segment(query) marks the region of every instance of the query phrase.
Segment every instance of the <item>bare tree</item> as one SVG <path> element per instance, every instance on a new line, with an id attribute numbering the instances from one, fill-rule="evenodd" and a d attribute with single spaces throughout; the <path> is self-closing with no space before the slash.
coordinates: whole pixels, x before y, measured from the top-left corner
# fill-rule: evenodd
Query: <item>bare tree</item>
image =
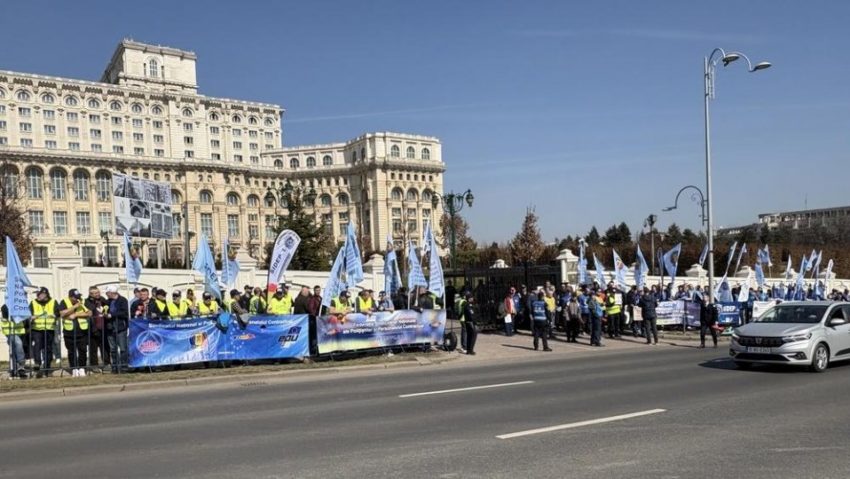
<path id="1" fill-rule="evenodd" d="M 16 166 L 7 161 L 1 161 L 0 166 L 0 237 L 9 236 L 14 243 L 22 263 L 26 265 L 29 261 L 33 246 L 31 232 L 26 220 L 25 193 L 25 187 L 21 173 Z M 5 246 L 0 251 L 3 264 L 6 264 Z"/>

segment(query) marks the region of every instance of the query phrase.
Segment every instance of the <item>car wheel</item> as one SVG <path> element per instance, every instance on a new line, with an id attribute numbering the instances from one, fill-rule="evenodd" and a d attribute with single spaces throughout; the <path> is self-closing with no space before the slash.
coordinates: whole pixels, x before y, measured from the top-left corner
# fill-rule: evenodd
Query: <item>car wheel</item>
<path id="1" fill-rule="evenodd" d="M 813 355 L 812 363 L 809 369 L 813 372 L 817 372 L 819 373 L 824 371 L 828 368 L 829 362 L 829 351 L 826 345 L 821 343 L 816 346 Z"/>
<path id="2" fill-rule="evenodd" d="M 735 365 L 738 369 L 744 370 L 748 370 L 752 368 L 752 363 L 746 362 L 737 361 L 736 360 Z"/>

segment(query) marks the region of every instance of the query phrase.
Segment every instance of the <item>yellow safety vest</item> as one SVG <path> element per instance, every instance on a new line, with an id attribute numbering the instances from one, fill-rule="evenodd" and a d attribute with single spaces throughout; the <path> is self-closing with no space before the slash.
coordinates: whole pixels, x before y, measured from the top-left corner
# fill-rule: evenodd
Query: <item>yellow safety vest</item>
<path id="1" fill-rule="evenodd" d="M 0 320 L 0 329 L 5 336 L 16 335 L 23 335 L 27 332 L 23 321 L 15 323 L 11 320 L 2 319 L 4 320 Z"/>
<path id="2" fill-rule="evenodd" d="M 615 294 L 608 294 L 605 300 L 606 308 L 606 312 L 608 315 L 615 314 L 619 314 L 621 311 L 621 306 L 616 303 L 616 299 Z"/>
<path id="3" fill-rule="evenodd" d="M 362 297 L 358 297 L 358 302 L 359 310 L 360 312 L 364 312 L 371 311 L 373 307 L 373 299 L 368 297 L 365 301 Z"/>
<path id="4" fill-rule="evenodd" d="M 555 307 L 555 299 L 556 298 L 552 297 L 544 296 L 544 301 L 546 304 L 547 311 L 552 312 L 554 312 L 556 308 Z"/>
<path id="5" fill-rule="evenodd" d="M 332 299 L 332 305 L 333 309 L 337 311 L 337 313 L 341 312 L 347 309 L 350 309 L 350 305 L 347 303 L 340 300 L 339 297 L 337 297 Z"/>
<path id="6" fill-rule="evenodd" d="M 267 304 L 265 300 L 260 296 L 254 296 L 250 299 L 249 306 L 249 312 L 257 314 L 258 313 L 267 311 Z"/>
<path id="7" fill-rule="evenodd" d="M 468 302 L 464 299 L 460 298 L 455 303 L 456 314 L 458 315 L 458 320 L 461 322 L 465 322 L 465 308 Z"/>
<path id="8" fill-rule="evenodd" d="M 55 314 L 56 308 L 56 301 L 51 299 L 44 305 L 34 300 L 31 303 L 34 319 L 32 329 L 37 331 L 52 330 L 55 328 L 56 320 Z"/>
<path id="9" fill-rule="evenodd" d="M 181 306 L 181 310 L 184 316 L 189 316 L 193 314 L 193 310 L 195 307 L 195 301 L 187 299 L 182 299 Z"/>
<path id="10" fill-rule="evenodd" d="M 170 313 L 170 309 L 168 306 L 169 303 L 166 301 L 161 301 L 157 299 L 155 299 L 155 304 L 157 308 L 157 310 L 161 312 L 166 311 Z"/>
<path id="11" fill-rule="evenodd" d="M 212 301 L 208 307 L 203 301 L 198 304 L 199 315 L 209 315 L 218 313 L 219 309 L 218 303 Z"/>
<path id="12" fill-rule="evenodd" d="M 89 326 L 88 318 L 78 318 L 74 319 L 68 318 L 63 318 L 62 322 L 64 331 L 75 331 L 74 325 L 75 321 L 78 325 L 80 330 L 87 331 Z M 62 300 L 66 309 L 75 308 L 77 312 L 87 312 L 88 310 L 81 300 L 75 307 L 71 302 L 70 298 L 66 298 Z"/>
<path id="13" fill-rule="evenodd" d="M 290 314 L 292 307 L 292 299 L 290 295 L 286 293 L 282 298 L 278 298 L 273 295 L 269 298 L 267 312 L 270 314 L 286 315 Z"/>
<path id="14" fill-rule="evenodd" d="M 182 318 L 185 314 L 186 310 L 184 301 L 180 305 L 176 304 L 172 301 L 168 301 L 167 304 L 168 311 L 171 318 Z"/>
<path id="15" fill-rule="evenodd" d="M 224 310 L 227 312 L 233 312 L 232 310 L 232 306 L 234 302 L 233 298 L 228 298 L 224 300 Z"/>

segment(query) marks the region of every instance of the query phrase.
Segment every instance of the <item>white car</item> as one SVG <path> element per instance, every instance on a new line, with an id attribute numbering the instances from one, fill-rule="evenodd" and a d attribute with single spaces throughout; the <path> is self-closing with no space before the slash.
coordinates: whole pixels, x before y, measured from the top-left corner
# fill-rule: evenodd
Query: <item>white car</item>
<path id="1" fill-rule="evenodd" d="M 815 372 L 823 372 L 831 362 L 850 359 L 850 302 L 806 301 L 804 302 L 785 302 L 772 307 L 751 323 L 734 329 L 730 346 L 730 355 L 739 368 L 746 369 L 755 364 L 782 364 L 808 367 Z"/>

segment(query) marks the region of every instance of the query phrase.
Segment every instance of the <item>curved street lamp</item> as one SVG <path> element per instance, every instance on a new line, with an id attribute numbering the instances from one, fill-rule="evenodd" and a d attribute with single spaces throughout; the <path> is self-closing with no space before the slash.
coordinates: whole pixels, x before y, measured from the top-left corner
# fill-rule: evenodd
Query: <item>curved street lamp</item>
<path id="1" fill-rule="evenodd" d="M 667 212 L 677 209 L 680 196 L 683 192 L 689 189 L 693 189 L 694 191 L 691 196 L 692 201 L 700 205 L 701 211 L 700 217 L 703 224 L 707 223 L 707 218 L 705 213 L 706 201 L 702 191 L 697 187 L 693 185 L 689 185 L 684 187 L 677 193 L 674 205 L 663 209 L 662 211 Z"/>
<path id="2" fill-rule="evenodd" d="M 735 51 L 727 52 L 721 48 L 715 48 L 710 55 L 704 58 L 704 105 L 706 189 L 705 203 L 707 211 L 705 218 L 708 240 L 708 261 L 709 265 L 708 272 L 708 301 L 713 303 L 714 283 L 713 278 L 714 272 L 713 230 L 712 225 L 713 221 L 711 175 L 710 124 L 710 112 L 709 108 L 710 100 L 715 99 L 715 91 L 714 87 L 717 63 L 722 62 L 724 67 L 742 58 L 746 60 L 748 71 L 752 73 L 769 68 L 772 64 L 768 62 L 760 62 L 753 64 L 745 54 Z"/>
<path id="3" fill-rule="evenodd" d="M 441 204 L 445 213 L 449 215 L 450 219 L 450 265 L 453 270 L 456 266 L 456 242 L 455 219 L 456 215 L 463 209 L 464 203 L 471 208 L 474 200 L 474 195 L 469 189 L 464 192 L 459 194 L 452 192 L 447 194 L 441 195 L 437 193 L 433 193 L 431 198 L 432 208 L 435 209 Z"/>

